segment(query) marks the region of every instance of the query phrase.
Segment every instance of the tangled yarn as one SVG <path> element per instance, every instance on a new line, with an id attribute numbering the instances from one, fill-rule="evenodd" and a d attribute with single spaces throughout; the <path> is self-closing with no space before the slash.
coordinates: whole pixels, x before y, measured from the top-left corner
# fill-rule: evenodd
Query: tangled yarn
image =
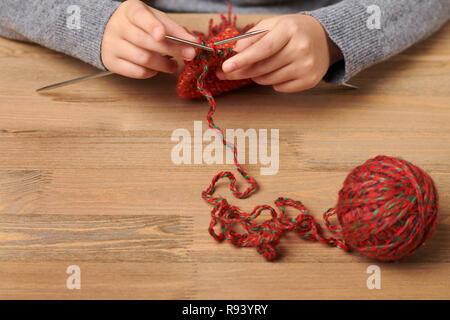
<path id="1" fill-rule="evenodd" d="M 221 179 L 228 179 L 231 192 L 236 198 L 243 199 L 248 197 L 257 190 L 257 181 L 249 175 L 237 159 L 237 151 L 234 145 L 226 141 L 223 130 L 214 123 L 213 116 L 217 107 L 213 95 L 241 86 L 242 83 L 222 85 L 214 84 L 215 74 L 209 72 L 218 63 L 233 55 L 232 47 L 218 48 L 214 46 L 214 52 L 199 52 L 196 62 L 188 65 L 183 77 L 179 80 L 177 88 L 179 95 L 186 98 L 204 97 L 209 104 L 207 119 L 209 127 L 218 133 L 224 145 L 232 150 L 234 163 L 238 171 L 248 184 L 247 188 L 241 191 L 236 183 L 236 177 L 230 171 L 223 171 L 214 176 L 210 185 L 202 193 L 202 198 L 212 205 L 209 233 L 218 241 L 227 241 L 238 247 L 253 247 L 270 262 L 278 256 L 277 246 L 285 233 L 293 232 L 303 239 L 319 242 L 348 251 L 354 249 L 369 257 L 383 261 L 396 261 L 412 253 L 424 243 L 433 233 L 438 216 L 438 194 L 432 179 L 429 175 L 416 166 L 404 160 L 386 156 L 378 156 L 353 169 L 344 181 L 336 206 L 327 210 L 324 214 L 325 227 L 337 237 L 326 237 L 320 226 L 302 202 L 284 197 L 278 198 L 275 202 L 276 209 L 268 205 L 258 205 L 250 212 L 245 212 L 238 207 L 230 204 L 225 198 L 214 196 L 216 185 Z M 287 215 L 286 210 L 290 206 L 301 212 L 294 218 Z M 260 223 L 255 220 L 264 212 L 269 212 L 270 218 Z M 191 78 L 195 73 L 196 77 L 194 94 Z M 334 225 L 330 220 L 334 215 L 338 220 Z"/>

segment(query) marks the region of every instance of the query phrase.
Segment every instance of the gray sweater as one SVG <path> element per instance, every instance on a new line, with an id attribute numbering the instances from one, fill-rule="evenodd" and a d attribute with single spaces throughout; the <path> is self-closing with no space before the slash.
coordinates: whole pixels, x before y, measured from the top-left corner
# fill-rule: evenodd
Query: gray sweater
<path id="1" fill-rule="evenodd" d="M 235 13 L 263 13 L 274 14 L 301 13 L 313 16 L 321 22 L 330 37 L 342 51 L 344 60 L 330 67 L 325 80 L 338 84 L 346 81 L 365 68 L 391 57 L 430 35 L 441 27 L 450 18 L 450 0 L 275 0 L 229 0 Z M 0 35 L 11 39 L 35 42 L 44 46 L 76 57 L 101 69 L 105 69 L 101 59 L 101 44 L 105 25 L 114 11 L 120 5 L 120 1 L 108 0 L 0 0 Z M 174 12 L 226 12 L 225 0 L 153 0 L 146 3 L 160 10 Z M 68 20 L 74 12 L 70 8 L 75 5 L 80 9 L 80 28 L 68 27 Z M 376 16 L 379 11 L 381 14 L 378 25 Z"/>

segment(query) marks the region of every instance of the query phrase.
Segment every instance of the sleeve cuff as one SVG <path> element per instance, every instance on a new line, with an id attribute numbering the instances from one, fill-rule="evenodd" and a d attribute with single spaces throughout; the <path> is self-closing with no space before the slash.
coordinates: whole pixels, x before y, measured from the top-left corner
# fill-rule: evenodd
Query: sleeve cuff
<path id="1" fill-rule="evenodd" d="M 324 78 L 325 81 L 337 84 L 342 84 L 364 69 L 379 61 L 383 58 L 380 42 L 380 30 L 374 29 L 370 30 L 367 26 L 367 20 L 369 16 L 366 12 L 367 8 L 356 1 L 342 1 L 340 3 L 313 11 L 301 12 L 301 14 L 309 15 L 317 19 L 325 29 L 329 37 L 339 48 L 342 52 L 344 59 L 331 66 Z"/>
<path id="2" fill-rule="evenodd" d="M 80 7 L 81 24 L 79 29 L 71 29 L 67 27 L 67 15 L 65 11 L 60 15 L 56 21 L 55 33 L 51 36 L 55 37 L 49 43 L 54 43 L 59 48 L 53 48 L 79 59 L 92 65 L 100 69 L 106 70 L 101 58 L 101 48 L 104 31 L 107 23 L 112 15 L 120 5 L 122 3 L 108 0 L 97 0 L 99 1 L 89 2 L 82 1 L 84 5 Z"/>

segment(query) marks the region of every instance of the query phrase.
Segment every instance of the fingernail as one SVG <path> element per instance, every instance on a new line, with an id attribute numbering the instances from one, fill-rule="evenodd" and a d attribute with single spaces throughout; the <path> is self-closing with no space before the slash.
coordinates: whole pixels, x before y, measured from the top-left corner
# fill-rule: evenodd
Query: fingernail
<path id="1" fill-rule="evenodd" d="M 236 67 L 236 66 L 233 62 L 227 61 L 225 62 L 224 62 L 222 66 L 222 70 L 225 72 L 229 72 L 233 71 Z"/>
<path id="2" fill-rule="evenodd" d="M 182 55 L 185 60 L 191 60 L 195 57 L 196 53 L 194 48 L 184 48 L 182 51 Z"/>

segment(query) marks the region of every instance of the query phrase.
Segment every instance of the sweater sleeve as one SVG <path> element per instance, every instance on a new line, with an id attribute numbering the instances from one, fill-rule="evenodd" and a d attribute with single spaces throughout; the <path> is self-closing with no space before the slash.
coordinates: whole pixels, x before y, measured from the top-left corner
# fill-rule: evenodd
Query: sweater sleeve
<path id="1" fill-rule="evenodd" d="M 323 80 L 340 85 L 361 71 L 398 53 L 429 36 L 436 31 L 450 18 L 450 0 L 344 0 L 336 4 L 316 10 L 302 13 L 313 16 L 322 24 L 332 41 L 341 49 L 344 59 L 331 67 Z M 377 25 L 376 16 L 380 12 L 380 23 Z"/>
<path id="2" fill-rule="evenodd" d="M 110 0 L 48 0 L 44 1 L 38 0 L 0 0 L 0 35 L 11 39 L 34 42 L 49 48 L 72 56 L 88 63 L 101 69 L 105 69 L 101 59 L 101 45 L 104 31 L 107 21 L 121 3 Z"/>

